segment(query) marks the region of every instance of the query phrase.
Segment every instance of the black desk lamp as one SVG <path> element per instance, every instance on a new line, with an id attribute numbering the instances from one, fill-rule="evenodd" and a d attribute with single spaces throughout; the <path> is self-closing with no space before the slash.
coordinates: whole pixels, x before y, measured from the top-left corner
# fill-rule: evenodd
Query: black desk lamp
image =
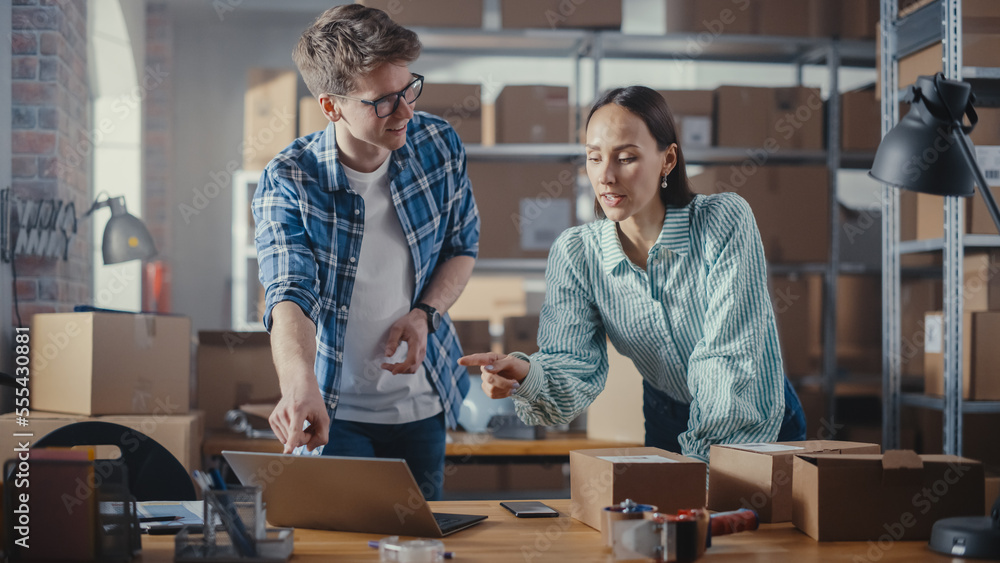
<path id="1" fill-rule="evenodd" d="M 103 260 L 106 265 L 119 263 L 137 259 L 145 260 L 156 255 L 157 251 L 155 245 L 149 232 L 141 220 L 127 212 L 124 196 L 95 201 L 91 208 L 83 216 L 88 216 L 95 211 L 104 207 L 110 207 L 112 214 L 106 225 L 103 235 L 102 248 Z"/>
<path id="2" fill-rule="evenodd" d="M 933 77 L 921 76 L 908 90 L 903 100 L 911 105 L 910 111 L 884 138 L 879 146 L 869 175 L 877 181 L 896 187 L 934 195 L 968 197 L 973 196 L 977 184 L 996 226 L 1000 231 L 1000 213 L 985 177 L 977 162 L 973 146 L 968 136 L 978 121 L 970 85 L 964 82 L 947 80 L 940 72 Z M 944 518 L 933 525 L 929 547 L 934 551 L 953 556 L 1000 560 L 1000 497 L 991 510 L 991 516 Z M 963 115 L 968 117 L 970 126 L 963 125 Z M 957 145 L 958 150 L 950 150 Z"/>

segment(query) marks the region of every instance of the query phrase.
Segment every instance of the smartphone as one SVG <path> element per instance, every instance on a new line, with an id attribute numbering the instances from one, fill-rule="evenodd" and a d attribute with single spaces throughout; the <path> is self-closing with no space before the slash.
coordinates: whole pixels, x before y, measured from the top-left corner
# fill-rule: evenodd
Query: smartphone
<path id="1" fill-rule="evenodd" d="M 535 501 L 505 502 L 500 502 L 500 505 L 512 513 L 517 517 L 522 518 L 556 517 L 559 516 L 559 512 L 541 502 Z"/>

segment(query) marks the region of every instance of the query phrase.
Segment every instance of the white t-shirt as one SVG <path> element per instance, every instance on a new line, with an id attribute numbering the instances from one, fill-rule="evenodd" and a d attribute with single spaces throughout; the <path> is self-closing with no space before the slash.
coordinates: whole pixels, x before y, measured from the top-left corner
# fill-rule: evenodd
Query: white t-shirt
<path id="1" fill-rule="evenodd" d="M 443 410 L 439 397 L 421 365 L 414 374 L 394 374 L 381 368 L 381 363 L 398 363 L 405 359 L 408 348 L 407 342 L 401 342 L 393 358 L 385 358 L 385 348 L 389 330 L 393 323 L 409 312 L 415 286 L 415 271 L 412 257 L 393 202 L 388 179 L 389 157 L 378 169 L 370 173 L 361 173 L 342 165 L 352 190 L 364 199 L 364 229 L 346 330 L 340 397 L 340 402 L 335 413 L 335 419 L 372 423 L 393 424 L 413 422 L 434 416 Z"/>

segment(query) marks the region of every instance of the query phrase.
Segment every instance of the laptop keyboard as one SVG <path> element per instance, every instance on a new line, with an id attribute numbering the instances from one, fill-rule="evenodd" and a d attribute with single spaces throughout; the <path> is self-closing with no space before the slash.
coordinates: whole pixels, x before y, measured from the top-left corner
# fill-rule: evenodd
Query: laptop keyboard
<path id="1" fill-rule="evenodd" d="M 446 514 L 434 514 L 434 517 L 439 526 L 442 530 L 446 530 L 453 526 L 458 524 L 461 520 L 450 515 Z"/>

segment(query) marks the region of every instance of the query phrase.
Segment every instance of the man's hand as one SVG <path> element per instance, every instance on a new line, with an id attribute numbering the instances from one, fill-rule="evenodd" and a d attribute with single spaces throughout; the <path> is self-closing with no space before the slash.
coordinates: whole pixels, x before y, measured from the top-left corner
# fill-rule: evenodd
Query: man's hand
<path id="1" fill-rule="evenodd" d="M 318 388 L 313 378 L 313 387 L 306 386 L 302 389 L 296 389 L 289 393 L 285 393 L 269 417 L 270 426 L 284 446 L 283 453 L 290 453 L 297 447 L 305 445 L 309 452 L 328 443 L 330 419 Z M 307 421 L 309 427 L 304 427 Z"/>
<path id="2" fill-rule="evenodd" d="M 422 364 L 426 354 L 428 330 L 426 313 L 419 309 L 413 309 L 395 322 L 390 328 L 387 339 L 385 353 L 386 358 L 392 358 L 401 342 L 406 342 L 408 347 L 406 358 L 402 363 L 383 363 L 380 368 L 390 371 L 393 375 L 415 373 Z"/>
<path id="3" fill-rule="evenodd" d="M 525 360 L 504 354 L 492 353 L 480 353 L 464 356 L 458 360 L 459 364 L 465 366 L 481 366 L 482 386 L 483 391 L 491 398 L 498 399 L 509 397 L 512 392 L 517 389 L 528 373 L 531 364 Z"/>

